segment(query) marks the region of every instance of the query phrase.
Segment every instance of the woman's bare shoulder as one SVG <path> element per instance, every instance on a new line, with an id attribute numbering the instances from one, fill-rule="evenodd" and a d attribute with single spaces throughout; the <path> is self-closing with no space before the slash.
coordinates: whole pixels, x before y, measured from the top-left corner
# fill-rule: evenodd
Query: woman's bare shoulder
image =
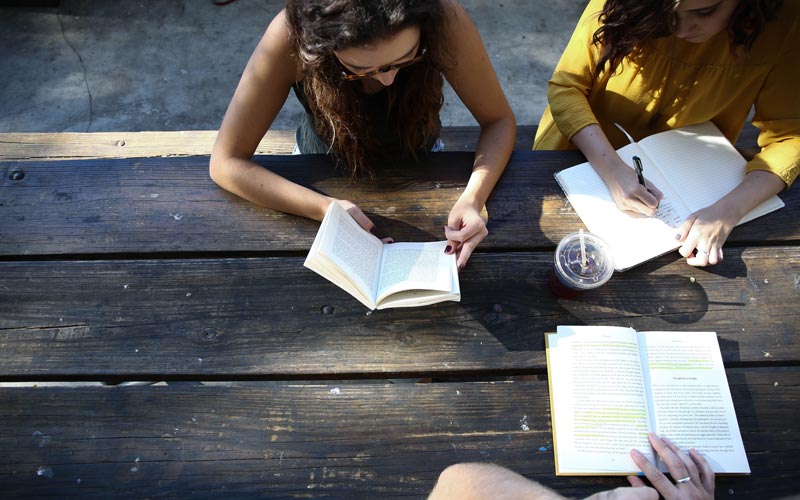
<path id="1" fill-rule="evenodd" d="M 258 65 L 268 65 L 274 69 L 277 67 L 290 68 L 295 68 L 293 81 L 297 81 L 300 77 L 301 63 L 292 44 L 290 27 L 285 9 L 282 9 L 271 21 L 253 53 L 254 62 Z"/>
<path id="2" fill-rule="evenodd" d="M 444 18 L 445 26 L 456 30 L 465 23 L 471 23 L 471 19 L 462 3 L 458 0 L 439 0 Z"/>

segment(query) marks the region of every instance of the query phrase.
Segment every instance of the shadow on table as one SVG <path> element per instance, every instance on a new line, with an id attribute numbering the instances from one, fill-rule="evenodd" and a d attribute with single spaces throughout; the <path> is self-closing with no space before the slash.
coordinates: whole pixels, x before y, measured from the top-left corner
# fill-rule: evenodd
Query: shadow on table
<path id="1" fill-rule="evenodd" d="M 612 309 L 613 315 L 604 316 L 619 317 L 620 313 L 626 317 L 641 317 L 657 319 L 670 324 L 683 325 L 695 323 L 701 320 L 708 310 L 708 296 L 703 286 L 698 281 L 693 282 L 684 275 L 673 274 L 645 275 L 634 275 L 628 280 L 625 276 L 595 293 L 582 295 L 573 301 L 562 301 L 562 305 L 569 308 L 573 313 L 587 320 L 587 324 L 596 319 L 608 319 L 599 315 L 596 311 Z"/>
<path id="2" fill-rule="evenodd" d="M 650 273 L 634 271 L 616 276 L 606 286 L 571 299 L 553 297 L 548 285 L 549 263 L 540 259 L 530 261 L 531 269 L 504 269 L 490 270 L 496 274 L 495 279 L 469 280 L 470 268 L 464 272 L 462 283 L 462 305 L 485 330 L 510 351 L 541 351 L 543 347 L 543 333 L 555 331 L 558 325 L 591 325 L 632 326 L 638 330 L 679 329 L 688 328 L 701 322 L 712 306 L 746 306 L 742 302 L 711 301 L 703 275 L 709 273 L 731 277 L 739 276 L 747 270 L 738 255 L 739 264 L 722 266 L 712 271 L 698 269 L 697 273 L 677 274 Z M 476 264 L 481 261 L 480 256 L 475 257 Z"/>
<path id="3" fill-rule="evenodd" d="M 745 306 L 745 302 L 729 301 L 710 301 L 706 288 L 709 274 L 732 280 L 748 276 L 747 266 L 742 257 L 741 249 L 730 249 L 725 260 L 715 266 L 694 268 L 684 263 L 683 257 L 678 256 L 673 259 L 665 256 L 628 271 L 615 274 L 607 285 L 595 292 L 587 293 L 572 301 L 560 301 L 574 314 L 588 321 L 603 319 L 596 312 L 601 309 L 610 309 L 615 313 L 622 313 L 626 316 L 636 316 L 658 320 L 675 325 L 687 325 L 699 322 L 713 305 L 730 306 Z M 682 274 L 673 273 L 665 274 L 659 270 L 669 265 L 683 266 Z"/>
<path id="4" fill-rule="evenodd" d="M 746 277 L 748 274 L 747 264 L 742 259 L 742 248 L 727 248 L 723 250 L 725 259 L 716 265 L 702 268 L 697 268 L 698 272 L 702 272 L 719 276 L 724 278 L 731 279 Z"/>

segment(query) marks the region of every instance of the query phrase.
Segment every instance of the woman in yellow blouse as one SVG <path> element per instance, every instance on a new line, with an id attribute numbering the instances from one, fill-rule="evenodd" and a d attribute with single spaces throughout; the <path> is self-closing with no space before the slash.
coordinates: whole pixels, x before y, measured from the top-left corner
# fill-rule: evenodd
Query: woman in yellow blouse
<path id="1" fill-rule="evenodd" d="M 635 174 L 614 151 L 628 142 L 613 123 L 620 123 L 636 140 L 669 129 L 711 120 L 734 143 L 754 106 L 753 124 L 760 129 L 759 142 L 762 151 L 748 163 L 746 179 L 720 201 L 693 214 L 679 229 L 676 238 L 683 243 L 679 250 L 690 265 L 713 265 L 723 259 L 722 248 L 730 232 L 741 217 L 769 197 L 789 186 L 800 172 L 800 63 L 800 2 L 776 0 L 590 0 L 548 85 L 549 104 L 539 125 L 533 149 L 580 149 L 606 184 L 619 209 L 652 216 L 663 194 L 649 182 L 649 191 L 639 184 Z"/>

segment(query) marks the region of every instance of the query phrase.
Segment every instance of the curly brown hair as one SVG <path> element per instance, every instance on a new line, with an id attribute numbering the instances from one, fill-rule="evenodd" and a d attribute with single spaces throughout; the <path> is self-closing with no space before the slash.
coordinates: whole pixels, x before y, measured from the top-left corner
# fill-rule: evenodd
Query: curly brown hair
<path id="1" fill-rule="evenodd" d="M 613 72 L 624 58 L 639 51 L 651 41 L 671 34 L 679 0 L 607 0 L 599 17 L 600 26 L 593 35 L 592 42 L 600 48 L 600 57 L 594 69 L 595 75 L 599 75 L 607 66 Z M 727 27 L 732 52 L 739 47 L 749 50 L 768 22 L 776 18 L 784 0 L 740 0 L 732 14 Z"/>
<path id="2" fill-rule="evenodd" d="M 314 120 L 317 135 L 330 146 L 334 158 L 348 169 L 353 177 L 370 171 L 368 159 L 381 153 L 381 145 L 372 134 L 367 112 L 363 108 L 364 102 L 356 82 L 342 81 L 342 67 L 333 52 L 386 39 L 411 26 L 418 26 L 421 31 L 421 47 L 425 47 L 426 55 L 424 61 L 402 69 L 398 74 L 394 84 L 387 87 L 390 125 L 400 139 L 404 154 L 414 156 L 439 136 L 440 129 L 439 112 L 443 103 L 443 71 L 449 64 L 449 53 L 442 35 L 442 23 L 447 21 L 440 0 L 286 0 L 286 10 L 291 42 L 302 64 L 303 85 Z"/>

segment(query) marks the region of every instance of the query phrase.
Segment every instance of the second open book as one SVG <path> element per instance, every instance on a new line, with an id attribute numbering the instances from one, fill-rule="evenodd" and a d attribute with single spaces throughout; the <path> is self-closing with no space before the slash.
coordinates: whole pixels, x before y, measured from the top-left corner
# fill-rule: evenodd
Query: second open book
<path id="1" fill-rule="evenodd" d="M 616 270 L 621 271 L 678 248 L 682 244 L 674 239 L 678 228 L 690 214 L 715 203 L 741 183 L 745 175 L 745 160 L 712 122 L 707 122 L 655 134 L 635 143 L 628 135 L 631 143 L 617 150 L 621 158 L 632 167 L 632 157 L 637 156 L 642 160 L 645 177 L 663 192 L 664 196 L 654 217 L 633 218 L 617 208 L 605 184 L 588 162 L 558 172 L 555 177 L 575 210 L 589 231 L 605 239 L 612 248 Z M 743 217 L 740 224 L 783 207 L 783 201 L 774 196 Z"/>
<path id="2" fill-rule="evenodd" d="M 418 243 L 398 243 L 386 244 L 372 234 L 364 230 L 340 204 L 334 202 L 329 205 L 304 265 L 340 287 L 371 309 L 421 306 L 449 300 L 460 301 L 460 289 L 455 254 L 445 254 L 446 241 Z"/>
<path id="3" fill-rule="evenodd" d="M 637 332 L 630 328 L 597 326 L 559 326 L 557 333 L 546 334 L 547 360 L 556 469 L 556 475 L 625 475 L 638 473 L 638 468 L 629 455 L 631 449 L 636 448 L 666 472 L 666 467 L 655 458 L 648 441 L 648 431 L 669 439 L 684 451 L 692 447 L 702 454 L 716 474 L 745 474 L 750 472 L 737 421 L 716 336 L 714 332 Z"/>

